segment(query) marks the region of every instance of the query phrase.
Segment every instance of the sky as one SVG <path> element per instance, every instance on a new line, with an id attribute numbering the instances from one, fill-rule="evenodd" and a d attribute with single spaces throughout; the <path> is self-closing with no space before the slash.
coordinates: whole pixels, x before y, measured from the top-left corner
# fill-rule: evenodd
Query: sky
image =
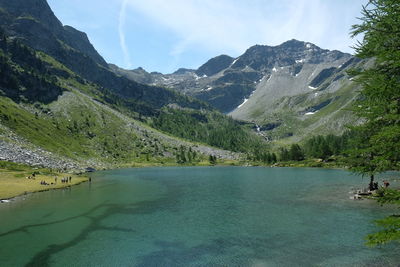
<path id="1" fill-rule="evenodd" d="M 369 0 L 200 0 L 48 0 L 50 7 L 64 25 L 68 25 L 87 33 L 90 41 L 106 61 L 127 69 L 142 67 L 148 71 L 171 73 L 180 68 L 197 68 L 213 57 L 224 54 L 237 58 L 250 47 L 257 44 L 275 46 L 292 39 L 314 43 L 322 48 L 352 53 L 356 40 L 350 37 L 351 25 L 358 23 L 362 6 Z"/>

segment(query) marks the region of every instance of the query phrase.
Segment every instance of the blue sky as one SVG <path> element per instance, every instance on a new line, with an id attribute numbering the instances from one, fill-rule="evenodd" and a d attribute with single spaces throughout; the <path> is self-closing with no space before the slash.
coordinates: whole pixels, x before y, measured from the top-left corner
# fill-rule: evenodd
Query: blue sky
<path id="1" fill-rule="evenodd" d="M 349 36 L 351 26 L 359 21 L 355 18 L 360 16 L 361 7 L 368 0 L 199 0 L 48 0 L 49 5 L 63 24 L 72 26 L 87 33 L 90 40 L 106 61 L 128 69 L 142 67 L 149 71 L 156 71 L 170 73 L 181 67 L 190 68 L 197 68 L 211 58 L 221 54 L 225 54 L 236 57 L 244 53 L 246 49 L 255 44 L 276 45 L 291 39 L 311 42 L 323 48 L 339 50 L 352 53 L 351 45 L 356 41 Z"/>

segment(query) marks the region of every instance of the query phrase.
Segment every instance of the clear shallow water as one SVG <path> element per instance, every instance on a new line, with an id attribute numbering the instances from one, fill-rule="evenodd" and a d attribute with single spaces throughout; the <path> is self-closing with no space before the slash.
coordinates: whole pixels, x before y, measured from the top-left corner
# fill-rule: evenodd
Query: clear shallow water
<path id="1" fill-rule="evenodd" d="M 284 168 L 205 167 L 199 168 L 159 168 L 118 170 L 95 173 L 93 183 L 80 185 L 69 190 L 48 192 L 30 195 L 23 201 L 0 205 L 0 266 L 227 266 L 397 266 L 400 261 L 400 248 L 388 246 L 377 250 L 364 247 L 364 238 L 366 234 L 375 230 L 372 220 L 391 214 L 393 210 L 381 207 L 370 201 L 350 201 L 348 192 L 354 187 L 359 187 L 367 182 L 340 170 L 331 170 Z"/>

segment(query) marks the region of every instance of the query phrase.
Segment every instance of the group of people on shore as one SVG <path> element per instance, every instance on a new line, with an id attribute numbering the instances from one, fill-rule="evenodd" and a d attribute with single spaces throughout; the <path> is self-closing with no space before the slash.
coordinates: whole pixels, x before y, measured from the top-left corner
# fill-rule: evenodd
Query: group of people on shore
<path id="1" fill-rule="evenodd" d="M 61 179 L 61 182 L 64 183 L 68 183 L 69 182 L 70 183 L 72 179 L 72 178 L 70 175 L 69 177 L 65 177 Z"/>
<path id="2" fill-rule="evenodd" d="M 371 187 L 371 184 L 370 187 L 370 191 L 378 190 L 379 189 L 379 185 L 378 182 L 374 182 Z M 385 180 L 383 180 L 382 183 L 383 183 L 383 187 L 381 188 L 388 188 L 390 184 L 389 181 Z"/>
<path id="3" fill-rule="evenodd" d="M 41 181 L 40 182 L 41 185 L 52 185 L 57 184 L 57 182 L 58 178 L 56 176 L 54 179 L 54 184 L 53 182 L 50 184 L 43 180 Z M 63 177 L 61 180 L 62 183 L 71 183 L 72 179 L 72 177 L 70 176 L 68 177 Z"/>
<path id="4" fill-rule="evenodd" d="M 43 180 L 39 182 L 41 183 L 39 184 L 44 185 L 50 185 L 50 184 Z M 52 186 L 54 183 L 51 183 Z"/>

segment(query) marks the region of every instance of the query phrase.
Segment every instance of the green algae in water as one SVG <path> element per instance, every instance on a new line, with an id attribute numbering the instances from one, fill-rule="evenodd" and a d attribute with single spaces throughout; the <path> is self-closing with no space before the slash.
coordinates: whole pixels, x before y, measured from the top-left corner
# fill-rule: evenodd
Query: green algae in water
<path id="1" fill-rule="evenodd" d="M 74 187 L 69 190 L 47 192 L 28 196 L 26 200 L 0 206 L 0 266 L 254 266 L 396 266 L 400 260 L 400 249 L 393 245 L 372 249 L 364 246 L 364 237 L 375 230 L 373 220 L 392 213 L 394 209 L 382 208 L 372 201 L 350 201 L 348 192 L 353 188 L 361 187 L 366 181 L 339 170 L 281 168 L 203 167 L 199 168 L 158 168 L 117 170 L 96 173 L 92 183 Z"/>

